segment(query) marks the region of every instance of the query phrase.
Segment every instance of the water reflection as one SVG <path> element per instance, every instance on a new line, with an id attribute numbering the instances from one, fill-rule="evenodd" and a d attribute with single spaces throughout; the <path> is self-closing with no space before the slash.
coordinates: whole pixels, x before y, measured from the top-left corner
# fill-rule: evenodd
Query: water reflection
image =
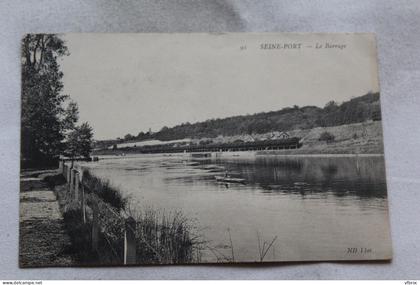
<path id="1" fill-rule="evenodd" d="M 296 192 L 305 195 L 305 193 L 330 192 L 337 196 L 353 195 L 362 198 L 385 198 L 387 194 L 386 188 L 384 162 L 383 157 L 290 157 L 258 156 L 254 158 L 242 159 L 231 159 L 201 160 L 202 169 L 206 169 L 205 165 L 210 165 L 214 164 L 223 166 L 233 176 L 245 178 L 248 185 L 259 185 L 265 192 L 274 191 Z M 198 178 L 190 177 L 183 177 L 185 182 L 192 181 Z M 203 177 L 200 179 L 207 179 Z"/>
<path id="2" fill-rule="evenodd" d="M 132 202 L 138 202 L 138 207 L 151 206 L 167 211 L 182 210 L 187 217 L 198 222 L 204 237 L 222 251 L 229 242 L 227 233 L 229 228 L 235 248 L 235 258 L 251 261 L 258 259 L 257 233 L 265 236 L 268 241 L 278 237 L 268 260 L 293 260 L 298 252 L 306 252 L 298 259 L 312 258 L 327 259 L 342 253 L 344 249 L 351 245 L 377 247 L 386 247 L 390 241 L 387 237 L 378 241 L 378 234 L 386 234 L 388 229 L 384 157 L 295 157 L 261 156 L 203 159 L 174 156 L 143 155 L 136 157 L 102 161 L 88 164 L 95 174 L 108 179 L 132 198 Z M 245 184 L 216 182 L 215 176 L 225 175 L 226 170 L 230 176 L 245 179 Z M 203 256 L 203 261 L 215 261 L 211 252 Z M 227 248 L 225 254 L 230 254 Z"/>

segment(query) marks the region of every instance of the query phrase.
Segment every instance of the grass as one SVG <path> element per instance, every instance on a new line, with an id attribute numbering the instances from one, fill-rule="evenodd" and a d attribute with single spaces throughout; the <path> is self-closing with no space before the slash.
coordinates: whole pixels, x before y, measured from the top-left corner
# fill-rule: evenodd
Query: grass
<path id="1" fill-rule="evenodd" d="M 159 211 L 150 207 L 140 210 L 128 209 L 128 198 L 124 197 L 120 190 L 111 185 L 108 180 L 103 180 L 94 176 L 88 170 L 84 170 L 83 175 L 83 181 L 92 193 L 96 194 L 102 201 L 109 204 L 118 210 L 127 212 L 136 220 L 137 254 L 137 263 L 162 263 L 166 264 L 179 263 L 187 263 L 195 261 L 199 258 L 200 239 L 192 234 L 193 227 L 189 221 L 185 218 L 181 212 L 169 213 Z M 114 214 L 107 212 L 106 207 L 99 207 L 101 214 L 104 218 L 102 220 L 106 229 L 108 244 L 114 244 L 111 248 L 120 248 L 122 234 L 121 229 L 122 225 L 119 226 Z"/>
<path id="2" fill-rule="evenodd" d="M 152 208 L 146 208 L 145 210 L 130 214 L 136 219 L 136 236 L 138 241 L 137 246 L 137 263 L 173 264 L 199 262 L 201 257 L 200 253 L 202 242 L 200 237 L 193 234 L 195 231 L 190 221 L 180 212 L 169 213 L 161 212 Z"/>
<path id="3" fill-rule="evenodd" d="M 58 176 L 48 178 L 48 182 L 52 187 L 55 183 L 55 190 L 72 245 L 69 251 L 75 257 L 79 265 L 123 265 L 124 237 L 124 218 L 120 213 L 125 212 L 136 220 L 135 234 L 136 238 L 136 264 L 176 264 L 197 263 L 201 262 L 202 250 L 210 250 L 219 262 L 235 262 L 234 244 L 229 228 L 227 233 L 229 242 L 228 253 L 209 246 L 207 242 L 200 236 L 192 221 L 186 218 L 181 211 L 167 212 L 148 207 L 141 208 L 132 206 L 118 189 L 113 189 L 108 182 L 104 182 L 89 173 L 87 177 L 84 172 L 84 179 L 88 177 L 90 185 L 95 185 L 96 189 L 87 194 L 87 204 L 86 223 L 82 223 L 82 211 L 79 202 L 75 202 L 67 187 L 63 182 L 62 177 Z M 269 240 L 264 240 L 257 231 L 258 261 L 263 262 L 269 252 L 274 252 L 274 245 L 278 237 L 276 236 Z M 98 221 L 101 228 L 97 250 L 93 250 L 91 241 L 93 212 L 92 207 L 93 203 L 98 204 Z M 114 197 L 124 200 L 124 207 L 117 211 L 114 203 L 113 207 L 102 197 Z M 113 192 L 118 194 L 97 195 L 101 192 L 99 185 L 106 185 L 108 194 Z M 121 201 L 116 205 L 122 205 Z"/>
<path id="4" fill-rule="evenodd" d="M 191 223 L 181 212 L 169 213 L 162 212 L 152 208 L 147 208 L 140 210 L 130 210 L 128 206 L 128 199 L 121 194 L 120 190 L 110 185 L 109 181 L 104 181 L 85 170 L 83 174 L 83 180 L 85 184 L 86 212 L 86 224 L 82 220 L 82 210 L 80 201 L 75 201 L 67 185 L 63 185 L 63 177 L 58 176 L 48 181 L 49 186 L 54 187 L 72 245 L 70 251 L 80 265 L 116 265 L 123 264 L 124 240 L 124 219 L 121 213 L 128 212 L 136 221 L 136 264 L 170 264 L 198 262 L 201 256 L 200 251 L 201 240 L 193 234 L 195 230 Z M 92 250 L 92 244 L 93 208 L 94 204 L 98 206 L 98 223 L 100 228 L 98 246 L 97 250 Z M 62 185 L 56 185 L 58 181 Z"/>
<path id="5" fill-rule="evenodd" d="M 68 249 L 69 253 L 73 255 L 78 263 L 83 264 L 89 264 L 93 262 L 97 262 L 97 254 L 91 250 L 91 234 L 90 230 L 92 225 L 89 222 L 84 224 L 82 221 L 82 211 L 80 205 L 73 200 L 66 184 L 53 184 L 63 181 L 64 178 L 55 177 L 53 178 L 49 177 L 48 182 L 55 192 L 64 220 L 67 232 L 69 234 L 71 242 L 71 247 Z"/>
<path id="6" fill-rule="evenodd" d="M 63 212 L 63 216 L 66 226 L 68 232 L 71 240 L 71 251 L 75 256 L 77 261 L 81 264 L 94 264 L 99 263 L 98 255 L 96 251 L 92 250 L 91 243 L 91 231 L 92 225 L 89 221 L 86 223 L 81 222 L 81 217 L 82 213 L 80 208 L 76 207 L 67 207 L 67 209 Z"/>
<path id="7" fill-rule="evenodd" d="M 235 259 L 234 244 L 232 240 L 230 229 L 227 229 L 229 244 L 225 244 L 224 248 L 221 249 L 216 247 L 211 247 L 206 245 L 205 248 L 206 249 L 213 254 L 216 259 L 218 263 L 233 263 L 239 261 Z M 275 243 L 278 237 L 277 235 L 270 240 L 266 240 L 262 238 L 259 232 L 257 230 L 257 241 L 256 239 L 257 244 L 258 254 L 255 260 L 258 260 L 259 262 L 263 262 L 269 252 L 272 252 L 273 257 L 275 260 Z M 229 250 L 231 252 L 226 252 Z"/>
<path id="8" fill-rule="evenodd" d="M 100 197 L 103 201 L 109 204 L 113 207 L 118 210 L 124 210 L 127 204 L 128 199 L 122 195 L 121 191 L 117 188 L 110 184 L 109 180 L 103 180 L 92 175 L 89 170 L 85 169 L 83 172 L 83 181 L 87 187 L 89 191 L 94 193 Z"/>
<path id="9" fill-rule="evenodd" d="M 115 255 L 114 248 L 119 246 L 121 253 L 123 246 L 123 237 L 121 227 L 118 219 L 106 212 L 107 207 L 104 206 L 105 203 L 97 196 L 87 194 L 87 216 L 86 223 L 83 223 L 83 215 L 80 201 L 74 201 L 74 198 L 68 188 L 68 185 L 62 183 L 64 179 L 62 175 L 48 178 L 48 184 L 54 188 L 64 220 L 66 228 L 71 240 L 71 246 L 67 251 L 75 257 L 78 265 L 116 265 L 122 263 L 122 253 L 118 256 Z M 92 247 L 92 225 L 93 227 L 92 211 L 89 205 L 93 204 L 93 199 L 99 200 L 99 212 L 98 216 L 101 218 L 99 222 L 105 231 L 99 233 L 99 240 L 98 247 L 95 251 Z M 112 246 L 110 246 L 107 234 L 111 234 Z"/>

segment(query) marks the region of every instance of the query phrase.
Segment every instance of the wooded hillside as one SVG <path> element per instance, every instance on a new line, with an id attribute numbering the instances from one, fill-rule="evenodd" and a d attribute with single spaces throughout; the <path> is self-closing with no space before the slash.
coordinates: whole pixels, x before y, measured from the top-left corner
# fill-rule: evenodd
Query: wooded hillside
<path id="1" fill-rule="evenodd" d="M 339 105 L 333 101 L 330 102 L 323 108 L 312 106 L 299 107 L 297 106 L 285 108 L 278 111 L 266 112 L 250 115 L 238 116 L 220 119 L 212 119 L 202 122 L 192 124 L 186 123 L 170 128 L 164 127 L 158 132 L 152 135 L 153 139 L 166 140 L 170 140 L 187 138 L 215 137 L 219 135 L 228 136 L 243 134 L 257 134 L 266 133 L 272 131 L 286 131 L 296 129 L 307 129 L 317 127 L 324 127 L 363 122 L 369 120 L 381 120 L 379 97 L 379 93 L 371 93 L 350 100 Z M 138 139 L 142 134 L 140 133 Z"/>
<path id="2" fill-rule="evenodd" d="M 236 116 L 232 117 L 217 119 L 210 119 L 203 122 L 193 123 L 188 122 L 170 128 L 164 127 L 158 132 L 152 134 L 140 132 L 137 136 L 127 134 L 124 139 L 117 140 L 118 143 L 129 141 L 136 141 L 150 139 L 156 139 L 165 141 L 189 138 L 213 138 L 220 135 L 225 136 L 232 136 L 244 134 L 260 134 L 277 131 L 288 131 L 298 129 L 309 129 L 317 127 L 325 127 L 364 122 L 370 120 L 381 120 L 379 93 L 369 93 L 364 95 L 339 104 L 333 101 L 326 104 L 324 108 L 313 106 L 298 107 L 298 106 L 289 107 L 276 111 L 258 113 L 251 115 Z M 113 143 L 108 140 L 108 144 Z"/>

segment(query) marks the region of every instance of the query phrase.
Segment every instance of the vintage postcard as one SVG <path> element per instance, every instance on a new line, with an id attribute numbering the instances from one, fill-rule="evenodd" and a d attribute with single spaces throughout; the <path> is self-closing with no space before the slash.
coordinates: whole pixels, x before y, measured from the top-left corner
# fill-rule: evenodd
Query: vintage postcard
<path id="1" fill-rule="evenodd" d="M 392 258 L 388 208 L 375 35 L 371 34 L 329 34 L 249 33 L 205 34 L 27 34 L 22 40 L 21 184 L 20 193 L 20 267 L 56 266 L 100 266 L 117 265 L 371 260 L 388 260 Z"/>

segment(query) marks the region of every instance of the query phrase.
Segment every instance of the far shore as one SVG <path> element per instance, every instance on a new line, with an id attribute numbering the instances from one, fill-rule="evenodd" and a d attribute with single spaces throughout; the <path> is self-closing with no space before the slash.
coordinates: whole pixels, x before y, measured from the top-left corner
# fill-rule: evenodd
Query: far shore
<path id="1" fill-rule="evenodd" d="M 282 156 L 293 157 L 377 157 L 384 156 L 384 154 L 382 153 L 376 153 L 378 154 L 373 153 L 351 154 L 347 153 L 337 154 L 329 154 L 325 153 L 311 154 L 281 154 L 277 153 L 273 154 L 265 153 L 267 154 L 255 154 L 259 156 L 270 155 Z"/>
<path id="2" fill-rule="evenodd" d="M 261 151 L 250 151 L 248 152 L 230 152 L 214 153 L 217 154 L 222 154 L 216 158 L 227 158 L 233 159 L 236 158 L 254 157 L 258 156 L 260 157 L 264 156 L 289 157 L 381 157 L 385 155 L 382 153 L 336 153 L 332 154 L 324 153 L 319 153 L 291 154 L 268 151 L 267 152 Z M 168 153 L 150 154 L 146 154 L 136 153 L 138 154 L 120 155 L 115 155 L 111 154 L 107 155 L 102 155 L 98 156 L 99 160 L 120 159 L 126 159 L 142 157 L 175 157 L 192 158 L 190 153 Z M 217 156 L 213 156 L 211 157 L 205 157 L 205 159 L 214 158 Z M 203 159 L 202 157 L 197 159 Z"/>
<path id="3" fill-rule="evenodd" d="M 383 156 L 384 150 L 383 145 L 381 121 L 371 121 L 367 122 L 327 127 L 318 127 L 310 129 L 288 131 L 290 137 L 300 138 L 302 147 L 279 150 L 261 150 L 214 152 L 218 155 L 211 156 L 226 157 L 242 157 L 260 155 L 269 155 L 299 157 L 332 157 Z M 123 157 L 127 157 L 141 154 L 141 149 L 133 147 L 128 147 L 124 148 L 95 150 L 93 155 L 111 157 L 120 155 Z M 218 137 L 214 139 L 217 143 L 229 143 L 239 139 L 245 141 L 247 136 L 243 135 L 242 136 L 226 137 Z M 319 139 L 323 132 L 327 132 L 331 134 L 334 139 L 328 142 Z M 264 140 L 271 133 L 255 135 L 255 139 Z M 185 153 L 162 153 L 160 155 L 182 155 Z M 202 138 L 201 140 L 205 141 L 209 138 Z"/>

